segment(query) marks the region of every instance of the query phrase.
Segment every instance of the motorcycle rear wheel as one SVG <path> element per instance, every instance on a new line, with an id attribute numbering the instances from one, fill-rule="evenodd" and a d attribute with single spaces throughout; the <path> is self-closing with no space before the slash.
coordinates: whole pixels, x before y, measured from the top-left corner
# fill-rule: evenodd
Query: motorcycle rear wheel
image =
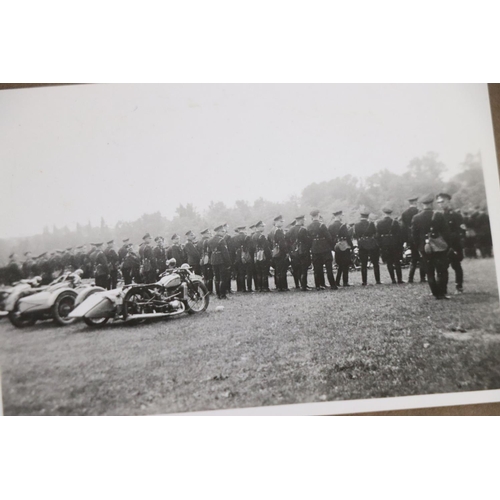
<path id="1" fill-rule="evenodd" d="M 87 326 L 95 328 L 100 327 L 104 325 L 108 322 L 110 318 L 95 318 L 83 317 L 84 321 Z"/>
<path id="2" fill-rule="evenodd" d="M 75 322 L 77 318 L 68 318 L 69 313 L 73 310 L 76 298 L 76 293 L 68 290 L 60 294 L 57 298 L 52 307 L 52 315 L 56 324 L 63 326 L 71 324 Z"/>
<path id="3" fill-rule="evenodd" d="M 193 285 L 196 289 L 196 294 L 188 288 L 188 298 L 186 301 L 186 311 L 190 314 L 195 314 L 203 312 L 208 308 L 209 302 L 209 297 L 208 290 L 204 283 L 193 283 Z"/>
<path id="4" fill-rule="evenodd" d="M 8 317 L 11 324 L 17 328 L 22 328 L 34 325 L 36 321 L 36 318 L 27 316 L 23 317 L 21 313 L 19 313 L 18 308 L 18 304 L 16 304 L 13 311 L 9 311 Z"/>
<path id="5" fill-rule="evenodd" d="M 141 306 L 137 304 L 138 301 L 142 301 L 146 300 L 150 298 L 150 293 L 145 289 L 137 289 L 132 288 L 132 289 L 128 291 L 123 301 L 123 316 L 125 320 L 131 315 L 143 314 L 143 312 L 140 308 Z"/>

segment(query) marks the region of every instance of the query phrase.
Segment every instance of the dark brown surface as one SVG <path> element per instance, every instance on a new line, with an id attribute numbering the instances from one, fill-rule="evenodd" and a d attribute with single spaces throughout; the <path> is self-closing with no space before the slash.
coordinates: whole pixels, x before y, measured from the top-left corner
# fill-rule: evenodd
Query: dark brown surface
<path id="1" fill-rule="evenodd" d="M 500 416 L 500 403 L 491 403 L 489 404 L 465 405 L 446 407 L 423 408 L 419 409 L 367 413 L 361 415 L 392 416 L 404 416 L 408 415 L 419 416 L 476 416 L 481 415 Z M 492 113 L 497 159 L 500 157 L 500 84 L 497 83 L 493 84 L 488 84 Z M 8 89 L 34 87 L 61 85 L 66 84 L 48 83 L 14 83 L 10 84 L 4 83 L 0 83 L 0 90 Z"/>

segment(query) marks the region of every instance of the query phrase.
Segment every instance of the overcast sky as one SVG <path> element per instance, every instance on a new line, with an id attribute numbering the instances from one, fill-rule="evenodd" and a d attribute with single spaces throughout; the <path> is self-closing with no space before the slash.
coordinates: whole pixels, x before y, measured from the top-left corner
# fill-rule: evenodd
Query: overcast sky
<path id="1" fill-rule="evenodd" d="M 201 212 L 212 201 L 222 201 L 229 205 L 240 199 L 252 202 L 260 196 L 272 201 L 283 201 L 309 184 L 348 174 L 364 177 L 385 168 L 402 174 L 412 158 L 435 150 L 453 175 L 467 154 L 491 147 L 491 136 L 483 125 L 491 120 L 486 85 L 240 85 L 176 85 L 88 85 L 0 92 L 0 205 L 0 238 L 40 233 L 45 225 L 69 226 L 73 230 L 77 222 L 99 224 L 101 216 L 112 226 L 119 220 L 134 220 L 143 214 L 158 211 L 170 218 L 179 204 L 193 203 Z"/>

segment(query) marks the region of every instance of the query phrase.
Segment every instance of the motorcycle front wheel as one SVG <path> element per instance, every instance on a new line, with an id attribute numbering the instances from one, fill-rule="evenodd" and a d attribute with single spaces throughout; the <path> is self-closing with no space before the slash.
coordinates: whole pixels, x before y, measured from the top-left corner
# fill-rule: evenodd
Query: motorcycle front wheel
<path id="1" fill-rule="evenodd" d="M 203 283 L 193 283 L 193 290 L 189 287 L 187 293 L 188 297 L 186 301 L 186 310 L 189 314 L 193 314 L 200 313 L 204 311 L 208 308 L 209 302 L 209 297 L 208 290 Z"/>
<path id="2" fill-rule="evenodd" d="M 58 325 L 63 326 L 68 325 L 75 322 L 77 318 L 68 318 L 68 316 L 74 308 L 77 293 L 68 290 L 60 294 L 57 298 L 52 308 L 52 313 L 54 320 Z"/>
<path id="3" fill-rule="evenodd" d="M 18 309 L 18 304 L 16 304 L 14 310 L 9 312 L 8 317 L 12 325 L 18 328 L 22 328 L 34 325 L 36 321 L 36 318 L 27 316 L 22 316 Z"/>
<path id="4" fill-rule="evenodd" d="M 94 327 L 99 327 L 104 325 L 108 322 L 109 318 L 95 318 L 83 317 L 84 321 L 87 326 Z"/>

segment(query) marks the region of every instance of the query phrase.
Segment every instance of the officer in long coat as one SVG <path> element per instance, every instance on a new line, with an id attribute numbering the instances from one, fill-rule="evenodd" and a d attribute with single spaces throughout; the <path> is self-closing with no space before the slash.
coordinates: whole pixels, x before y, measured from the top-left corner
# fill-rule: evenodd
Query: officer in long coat
<path id="1" fill-rule="evenodd" d="M 333 213 L 334 221 L 328 228 L 332 241 L 332 249 L 335 253 L 335 260 L 338 267 L 336 279 L 336 285 L 340 287 L 340 281 L 342 277 L 343 286 L 349 286 L 348 280 L 349 278 L 349 270 L 351 262 L 352 239 L 351 239 L 348 226 L 342 222 L 342 217 L 343 213 L 341 210 Z"/>
<path id="2" fill-rule="evenodd" d="M 260 221 L 255 224 L 255 232 L 252 238 L 252 243 L 254 250 L 254 259 L 255 273 L 254 277 L 255 285 L 255 291 L 262 292 L 270 292 L 269 283 L 269 271 L 271 262 L 272 254 L 269 242 L 265 235 L 263 234 L 265 226 L 263 222 Z"/>
<path id="3" fill-rule="evenodd" d="M 226 273 L 227 285 L 227 293 L 233 293 L 231 283 L 232 278 L 235 273 L 234 264 L 235 248 L 232 236 L 229 233 L 229 227 L 228 223 L 223 224 L 224 238 L 228 249 L 230 261 L 228 272 Z"/>
<path id="4" fill-rule="evenodd" d="M 309 233 L 305 225 L 305 215 L 296 216 L 296 227 L 298 227 L 296 241 L 292 251 L 295 255 L 297 259 L 299 267 L 299 278 L 301 291 L 309 291 L 310 289 L 307 278 L 309 266 L 311 265 L 311 241 Z"/>
<path id="5" fill-rule="evenodd" d="M 297 242 L 297 237 L 300 227 L 297 223 L 296 218 L 289 225 L 289 227 L 285 237 L 287 242 L 288 249 L 288 253 L 290 257 L 290 261 L 291 269 L 294 280 L 295 285 L 295 289 L 298 290 L 301 288 L 300 275 L 301 277 L 300 266 L 300 262 L 298 254 L 296 250 Z"/>
<path id="6" fill-rule="evenodd" d="M 311 250 L 314 273 L 315 285 L 317 290 L 325 290 L 325 281 L 323 269 L 325 266 L 329 283 L 332 290 L 338 289 L 333 273 L 332 264 L 333 263 L 332 248 L 332 241 L 331 236 L 325 224 L 320 221 L 320 215 L 319 210 L 314 210 L 310 212 L 312 221 L 307 228 L 311 242 Z"/>
<path id="7" fill-rule="evenodd" d="M 153 257 L 154 265 L 156 276 L 156 280 L 158 280 L 160 276 L 166 269 L 166 261 L 167 257 L 166 254 L 166 250 L 164 246 L 164 238 L 161 236 L 157 236 L 155 239 L 156 245 L 153 249 Z"/>
<path id="8" fill-rule="evenodd" d="M 227 276 L 230 266 L 230 260 L 229 253 L 224 236 L 224 228 L 222 225 L 215 228 L 215 236 L 210 239 L 209 246 L 211 253 L 211 263 L 214 274 L 216 294 L 219 299 L 227 299 Z"/>
<path id="9" fill-rule="evenodd" d="M 413 240 L 411 230 L 413 216 L 419 212 L 417 205 L 418 197 L 413 197 L 408 200 L 410 206 L 402 213 L 401 218 L 402 223 L 401 225 L 403 242 L 407 244 L 411 252 L 411 261 L 408 280 L 408 283 L 414 283 L 414 276 L 417 266 L 419 266 L 420 282 L 425 282 L 425 275 L 424 260 L 420 258 L 420 254 L 417 246 Z"/>
<path id="10" fill-rule="evenodd" d="M 385 216 L 377 222 L 376 226 L 377 234 L 377 240 L 381 251 L 382 257 L 386 265 L 393 284 L 397 283 L 401 284 L 405 282 L 402 280 L 401 257 L 401 230 L 399 222 L 391 217 L 392 211 L 391 207 L 384 207 L 382 210 Z"/>
<path id="11" fill-rule="evenodd" d="M 288 254 L 287 242 L 285 238 L 285 234 L 283 228 L 283 217 L 280 215 L 274 218 L 274 227 L 268 238 L 271 246 L 272 256 L 272 263 L 275 270 L 275 284 L 278 291 L 282 292 L 289 291 L 287 280 Z"/>
<path id="12" fill-rule="evenodd" d="M 369 216 L 369 213 L 366 209 L 360 212 L 360 221 L 354 224 L 353 237 L 357 240 L 361 265 L 362 285 L 367 286 L 367 279 L 368 259 L 372 263 L 374 272 L 375 279 L 377 284 L 381 284 L 380 277 L 380 267 L 379 263 L 380 255 L 380 251 L 376 237 L 376 228 L 374 222 L 368 220 Z"/>
<path id="13" fill-rule="evenodd" d="M 232 239 L 234 250 L 234 269 L 236 277 L 237 292 L 246 292 L 246 265 L 248 257 L 245 247 L 246 239 L 246 226 L 240 226 L 235 229 L 236 235 Z"/>
<path id="14" fill-rule="evenodd" d="M 119 259 L 118 255 L 113 246 L 114 244 L 114 240 L 107 241 L 107 247 L 104 251 L 104 253 L 108 262 L 109 270 L 108 290 L 117 288 L 118 277 Z"/>
<path id="15" fill-rule="evenodd" d="M 462 245 L 463 235 L 465 227 L 462 215 L 457 211 L 451 209 L 451 196 L 447 193 L 439 193 L 436 198 L 436 202 L 443 211 L 444 218 L 448 226 L 450 234 L 450 248 L 448 252 L 448 259 L 451 266 L 455 273 L 455 277 L 456 289 L 459 293 L 463 292 L 463 271 L 461 263 L 464 257 L 463 249 Z"/>
<path id="16" fill-rule="evenodd" d="M 211 238 L 210 230 L 208 228 L 201 231 L 200 233 L 202 237 L 197 245 L 201 256 L 200 261 L 202 275 L 204 279 L 205 284 L 210 294 L 214 293 L 213 292 L 213 269 L 211 263 L 211 251 L 209 246 L 209 242 Z"/>
<path id="17" fill-rule="evenodd" d="M 140 258 L 138 254 L 134 251 L 133 244 L 129 242 L 127 245 L 127 252 L 121 265 L 121 267 L 125 285 L 131 284 L 133 280 L 136 283 L 140 283 L 141 279 L 140 274 Z"/>
<path id="18" fill-rule="evenodd" d="M 126 238 L 122 240 L 122 245 L 118 251 L 119 262 L 121 266 L 122 265 L 126 256 L 128 252 L 130 238 Z"/>
<path id="19" fill-rule="evenodd" d="M 186 255 L 188 265 L 191 266 L 196 275 L 201 275 L 201 267 L 200 263 L 201 255 L 199 250 L 195 244 L 196 235 L 190 230 L 184 235 L 187 237 L 187 241 L 184 246 L 184 251 Z"/>
<path id="20" fill-rule="evenodd" d="M 154 260 L 153 249 L 151 243 L 152 238 L 148 232 L 143 237 L 143 244 L 139 251 L 139 255 L 141 259 L 142 269 L 142 276 L 145 283 L 154 283 L 156 280 L 156 270 L 154 264 Z"/>
<path id="21" fill-rule="evenodd" d="M 106 256 L 101 247 L 102 247 L 103 243 L 95 244 L 96 248 L 96 251 L 94 259 L 95 265 L 94 273 L 96 286 L 107 288 L 109 279 L 109 265 Z"/>
<path id="22" fill-rule="evenodd" d="M 448 250 L 430 253 L 426 253 L 426 242 L 430 236 L 436 237 L 441 236 L 450 247 L 451 243 L 448 225 L 442 213 L 433 211 L 434 196 L 430 194 L 422 198 L 423 210 L 412 218 L 412 236 L 417 246 L 421 256 L 425 261 L 425 265 L 428 283 L 432 293 L 436 299 L 448 299 L 446 294 L 448 278 Z"/>

